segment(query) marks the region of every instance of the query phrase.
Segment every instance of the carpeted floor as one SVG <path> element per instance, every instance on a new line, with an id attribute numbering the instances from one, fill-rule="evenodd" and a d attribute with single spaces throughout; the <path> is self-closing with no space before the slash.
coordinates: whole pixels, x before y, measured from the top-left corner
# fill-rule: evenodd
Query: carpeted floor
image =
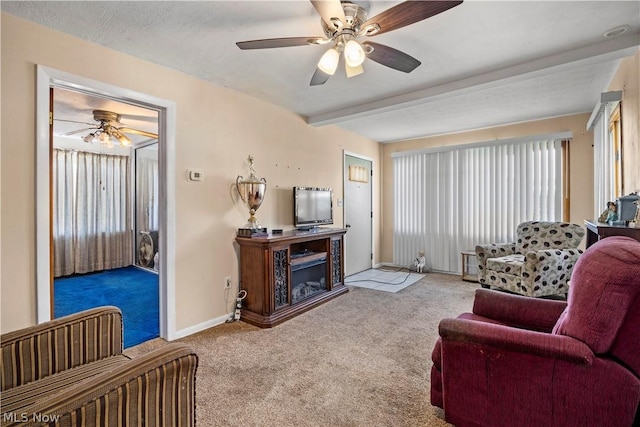
<path id="1" fill-rule="evenodd" d="M 159 336 L 159 295 L 158 274 L 131 266 L 115 269 L 58 278 L 54 279 L 54 313 L 56 318 L 91 308 L 107 305 L 117 306 L 123 312 L 124 334 L 124 347 L 128 348 Z"/>
<path id="2" fill-rule="evenodd" d="M 381 292 L 364 288 L 350 287 L 350 292 L 271 329 L 261 329 L 242 322 L 221 325 L 179 340 L 191 345 L 200 357 L 196 383 L 198 424 L 209 426 L 321 426 L 344 427 L 407 426 L 448 426 L 440 410 L 429 404 L 431 352 L 438 335 L 437 329 L 440 319 L 471 310 L 476 283 L 462 282 L 459 276 L 430 273 L 418 282 L 396 293 Z M 154 340 L 126 351 L 131 356 L 146 352 L 150 348 L 163 344 L 162 340 Z"/>

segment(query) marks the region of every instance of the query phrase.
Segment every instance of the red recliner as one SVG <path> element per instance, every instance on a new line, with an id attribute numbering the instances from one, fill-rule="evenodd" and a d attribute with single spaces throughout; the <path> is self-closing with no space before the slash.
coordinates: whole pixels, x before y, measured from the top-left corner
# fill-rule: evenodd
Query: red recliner
<path id="1" fill-rule="evenodd" d="M 431 388 L 431 403 L 444 409 L 445 420 L 460 427 L 469 426 L 632 426 L 640 422 L 639 408 L 640 400 L 640 242 L 626 237 L 608 237 L 590 247 L 581 257 L 574 268 L 567 302 L 531 298 L 483 289 L 477 290 L 472 313 L 465 313 L 454 319 L 443 319 L 439 326 L 440 336 L 432 353 Z"/>

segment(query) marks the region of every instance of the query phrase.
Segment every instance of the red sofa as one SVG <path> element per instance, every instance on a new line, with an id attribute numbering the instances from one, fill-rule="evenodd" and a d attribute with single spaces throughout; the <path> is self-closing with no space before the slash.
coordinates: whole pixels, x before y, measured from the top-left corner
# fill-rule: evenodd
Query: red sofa
<path id="1" fill-rule="evenodd" d="M 640 242 L 626 237 L 611 237 L 602 240 L 589 248 L 581 257 L 574 268 L 567 302 L 531 298 L 483 289 L 477 290 L 472 313 L 465 313 L 454 319 L 443 319 L 439 326 L 439 338 L 432 353 L 431 388 L 431 404 L 443 408 L 447 421 L 458 426 L 631 426 L 640 423 L 638 412 L 640 400 Z"/>

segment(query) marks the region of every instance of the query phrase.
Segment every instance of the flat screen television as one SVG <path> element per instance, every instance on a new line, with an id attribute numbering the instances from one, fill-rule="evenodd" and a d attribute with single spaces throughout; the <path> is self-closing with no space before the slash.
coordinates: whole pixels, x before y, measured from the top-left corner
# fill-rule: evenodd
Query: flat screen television
<path id="1" fill-rule="evenodd" d="M 328 188 L 298 187 L 294 187 L 293 191 L 294 221 L 294 226 L 299 229 L 310 229 L 322 225 L 333 224 L 332 189 Z"/>

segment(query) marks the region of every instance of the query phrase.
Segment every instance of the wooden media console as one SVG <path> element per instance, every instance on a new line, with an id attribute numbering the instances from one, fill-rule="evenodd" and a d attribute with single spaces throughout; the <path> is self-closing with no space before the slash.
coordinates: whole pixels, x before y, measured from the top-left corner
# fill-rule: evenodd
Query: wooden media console
<path id="1" fill-rule="evenodd" d="M 307 231 L 299 230 L 287 231 L 282 234 L 257 237 L 235 237 L 240 249 L 240 288 L 247 292 L 241 311 L 241 320 L 259 327 L 271 327 L 348 291 L 344 283 L 344 229 L 317 228 Z"/>

